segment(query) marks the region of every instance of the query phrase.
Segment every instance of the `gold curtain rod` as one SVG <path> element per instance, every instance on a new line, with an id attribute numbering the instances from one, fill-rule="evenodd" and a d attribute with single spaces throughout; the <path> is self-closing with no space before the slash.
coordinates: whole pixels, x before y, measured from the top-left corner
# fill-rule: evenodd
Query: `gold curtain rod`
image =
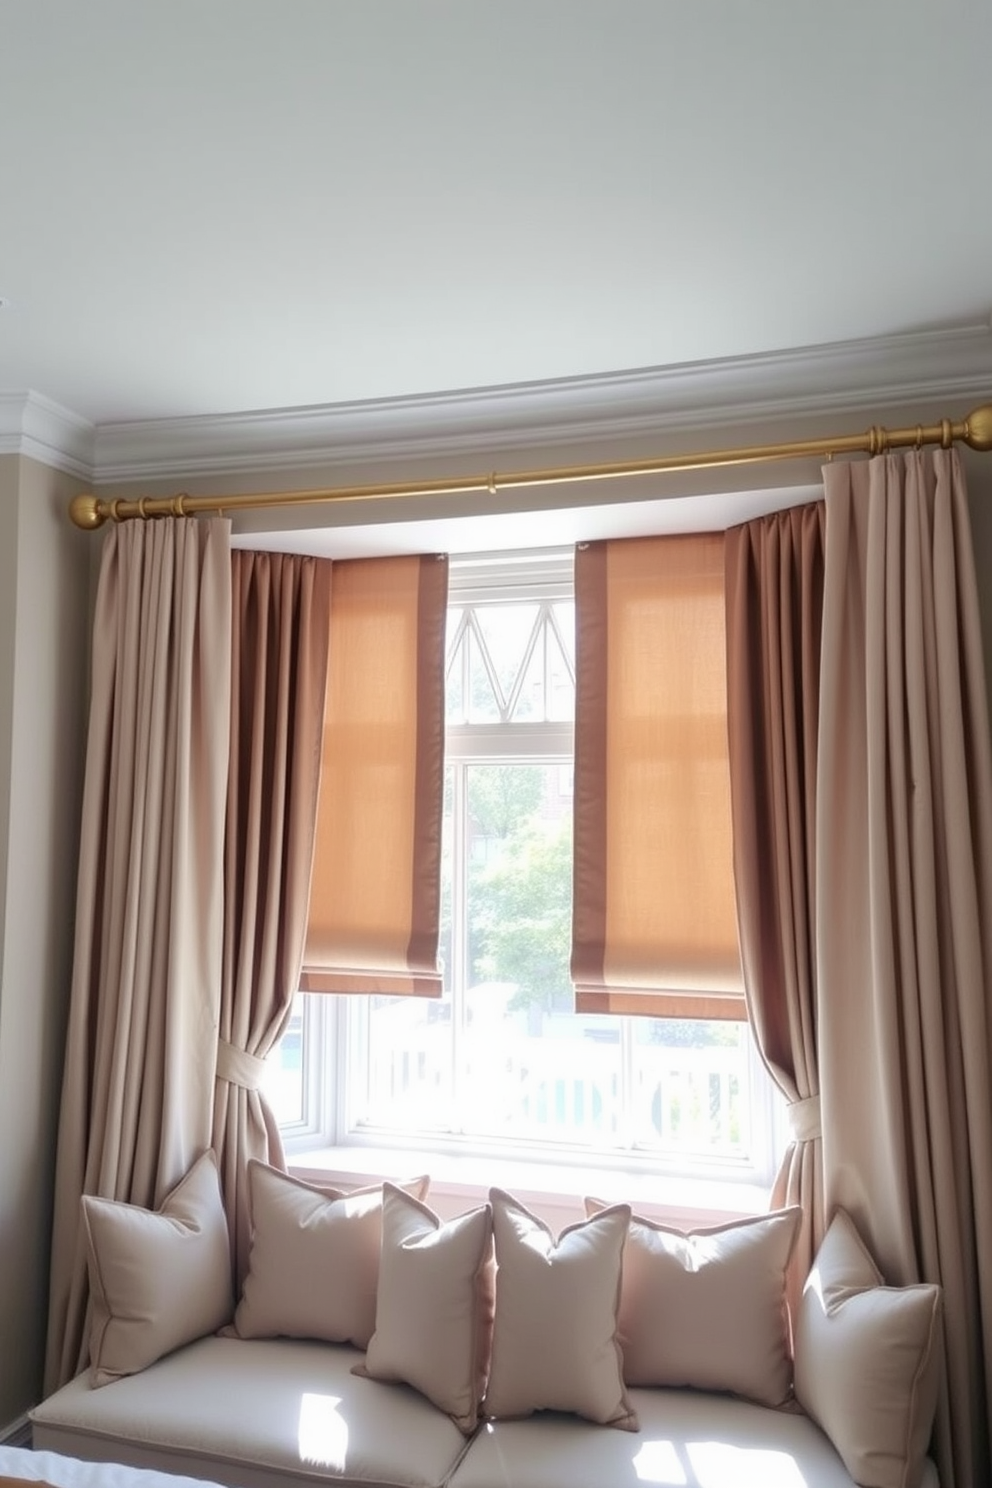
<path id="1" fill-rule="evenodd" d="M 70 504 L 70 518 L 80 529 L 95 530 L 112 521 L 161 516 L 188 516 L 203 512 L 219 513 L 257 508 L 483 492 L 493 494 L 501 490 L 759 463 L 786 459 L 851 454 L 879 455 L 893 449 L 937 445 L 947 449 L 959 441 L 983 453 L 992 450 L 992 403 L 980 406 L 962 421 L 943 419 L 937 424 L 896 429 L 874 426 L 862 434 L 660 457 L 630 462 L 449 478 L 378 486 L 371 485 L 314 490 L 229 495 L 156 497 L 131 499 L 101 498 L 90 493 L 77 496 Z"/>

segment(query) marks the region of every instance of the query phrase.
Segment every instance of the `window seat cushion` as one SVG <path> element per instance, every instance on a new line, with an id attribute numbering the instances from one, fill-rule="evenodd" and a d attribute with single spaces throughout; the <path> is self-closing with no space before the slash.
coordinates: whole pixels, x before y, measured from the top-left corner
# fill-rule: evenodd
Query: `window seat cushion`
<path id="1" fill-rule="evenodd" d="M 490 1488 L 497 1483 L 519 1488 L 636 1488 L 678 1484 L 682 1488 L 801 1488 L 852 1488 L 853 1481 L 826 1435 L 806 1416 L 765 1407 L 730 1396 L 690 1390 L 631 1388 L 628 1394 L 641 1426 L 638 1434 L 606 1430 L 572 1416 L 553 1415 L 492 1423 L 481 1430 L 452 1478 L 450 1488 Z M 918 1488 L 938 1488 L 937 1474 L 929 1461 Z"/>
<path id="2" fill-rule="evenodd" d="M 250 1340 L 213 1336 L 196 1341 L 139 1373 L 94 1390 L 84 1374 L 55 1393 L 31 1413 L 34 1446 L 90 1460 L 113 1460 L 134 1466 L 206 1478 L 238 1488 L 272 1488 L 295 1483 L 327 1482 L 364 1488 L 441 1488 L 466 1449 L 466 1439 L 449 1418 L 412 1389 L 357 1377 L 350 1371 L 362 1354 L 348 1345 L 285 1339 Z"/>
<path id="3" fill-rule="evenodd" d="M 636 1388 L 629 1393 L 642 1427 L 638 1433 L 612 1430 L 574 1417 L 542 1411 L 526 1419 L 485 1423 L 468 1442 L 451 1419 L 411 1388 L 358 1377 L 351 1370 L 362 1354 L 351 1346 L 299 1340 L 251 1340 L 213 1336 L 192 1343 L 143 1371 L 94 1390 L 85 1373 L 32 1411 L 34 1443 L 42 1451 L 195 1477 L 233 1488 L 289 1488 L 293 1485 L 326 1483 L 344 1488 L 491 1488 L 494 1483 L 533 1488 L 641 1488 L 646 1483 L 679 1483 L 685 1488 L 742 1488 L 742 1484 L 803 1484 L 803 1488 L 851 1488 L 854 1481 L 822 1430 L 810 1418 L 723 1395 L 687 1390 Z M 938 1488 L 929 1461 L 919 1488 Z"/>

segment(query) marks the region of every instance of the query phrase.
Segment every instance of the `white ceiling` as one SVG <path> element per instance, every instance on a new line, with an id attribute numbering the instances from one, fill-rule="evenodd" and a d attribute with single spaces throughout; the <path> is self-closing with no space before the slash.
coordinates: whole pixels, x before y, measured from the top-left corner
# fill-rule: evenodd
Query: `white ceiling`
<path id="1" fill-rule="evenodd" d="M 95 425 L 320 407 L 676 367 L 988 321 L 992 302 L 992 202 L 985 151 L 992 140 L 992 3 L 978 0 L 464 0 L 0 0 L 0 395 L 33 392 Z"/>
<path id="2" fill-rule="evenodd" d="M 695 362 L 987 319 L 992 305 L 992 199 L 985 153 L 992 138 L 992 7 L 987 0 L 829 0 L 477 0 L 0 0 L 0 297 L 0 391 L 41 393 L 95 423 L 337 403 Z"/>

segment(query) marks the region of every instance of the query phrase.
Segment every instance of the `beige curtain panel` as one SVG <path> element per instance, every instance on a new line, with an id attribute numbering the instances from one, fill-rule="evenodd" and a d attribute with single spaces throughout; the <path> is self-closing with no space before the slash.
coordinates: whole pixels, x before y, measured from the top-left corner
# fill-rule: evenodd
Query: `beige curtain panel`
<path id="1" fill-rule="evenodd" d="M 819 1043 L 826 1203 L 851 1213 L 889 1283 L 938 1282 L 944 1294 L 944 1373 L 937 1414 L 936 1453 L 942 1488 L 989 1488 L 992 1363 L 992 752 L 968 506 L 958 453 L 939 451 L 828 465 L 824 471 L 827 514 L 817 815 L 816 910 L 819 926 Z"/>
<path id="2" fill-rule="evenodd" d="M 250 1238 L 246 1183 L 247 1163 L 252 1157 L 283 1168 L 285 1162 L 278 1126 L 260 1088 L 266 1057 L 278 1042 L 291 1013 L 302 961 L 310 888 L 324 719 L 332 564 L 330 560 L 244 550 L 232 553 L 232 642 L 231 743 L 225 847 L 224 946 L 217 1073 L 213 1113 L 213 1143 L 219 1162 L 232 1238 L 232 1257 L 239 1282 L 246 1270 Z"/>
<path id="3" fill-rule="evenodd" d="M 787 1101 L 792 1137 L 772 1188 L 770 1207 L 802 1206 L 802 1221 L 790 1265 L 788 1288 L 793 1314 L 825 1228 L 817 1037 L 815 820 L 825 542 L 825 504 L 821 502 L 765 516 L 727 531 L 726 537 L 728 717 L 735 874 L 740 939 L 749 1020 L 764 1063 Z"/>
<path id="4" fill-rule="evenodd" d="M 745 1012 L 733 879 L 728 745 L 723 533 L 597 542 L 578 547 L 575 560 L 576 626 L 576 694 L 572 975 L 581 1011 L 743 1019 Z"/>
<path id="5" fill-rule="evenodd" d="M 334 564 L 330 611 L 328 685 L 311 895 L 301 988 L 311 991 L 441 996 L 442 984 L 438 961 L 444 745 L 444 667 L 448 564 L 443 556 L 351 560 Z"/>
<path id="6" fill-rule="evenodd" d="M 74 960 L 58 1143 L 45 1393 L 72 1378 L 87 1363 L 85 1250 L 80 1243 L 80 1197 L 84 1193 L 156 1207 L 210 1143 L 222 958 L 224 822 L 228 759 L 231 598 L 229 519 L 174 519 L 113 525 L 104 540 L 94 622 L 91 697 L 81 833 Z"/>

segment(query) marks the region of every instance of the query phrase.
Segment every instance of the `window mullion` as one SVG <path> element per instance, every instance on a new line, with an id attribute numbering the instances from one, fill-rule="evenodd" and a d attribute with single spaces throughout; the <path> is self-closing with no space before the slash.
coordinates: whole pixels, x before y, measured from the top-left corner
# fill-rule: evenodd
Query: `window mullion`
<path id="1" fill-rule="evenodd" d="M 636 1119 L 635 1107 L 636 1097 L 635 1043 L 632 1019 L 621 1018 L 620 1025 L 621 1057 L 620 1061 L 619 1128 L 617 1135 L 618 1145 L 625 1150 L 631 1150 L 635 1147 Z"/>
<path id="2" fill-rule="evenodd" d="M 449 765 L 452 772 L 452 825 L 451 829 L 452 877 L 452 963 L 449 992 L 451 1006 L 452 1076 L 453 1109 L 452 1114 L 452 1129 L 458 1133 L 464 1129 L 465 1074 L 462 1053 L 464 1044 L 465 990 L 468 984 L 468 959 L 469 955 L 467 908 L 468 870 L 467 835 L 468 820 L 467 801 L 467 766 L 463 761 Z"/>
<path id="3" fill-rule="evenodd" d="M 573 686 L 576 684 L 574 660 L 562 634 L 560 625 L 555 613 L 553 606 L 548 606 L 548 624 L 553 631 L 565 666 Z"/>
<path id="4" fill-rule="evenodd" d="M 476 610 L 472 608 L 469 612 L 470 632 L 474 638 L 498 709 L 501 722 L 505 723 L 509 717 L 509 707 L 478 618 Z M 471 708 L 468 715 L 471 719 Z"/>
<path id="5" fill-rule="evenodd" d="M 463 615 L 463 621 L 461 629 L 460 652 L 460 661 L 462 676 L 462 715 L 465 720 L 469 720 L 471 716 L 471 655 L 473 628 L 471 611 L 466 610 Z"/>
<path id="6" fill-rule="evenodd" d="M 514 716 L 527 673 L 528 668 L 543 629 L 546 606 L 540 605 L 534 624 L 527 641 L 506 706 L 505 721 L 509 722 Z M 544 694 L 543 717 L 548 717 L 546 694 L 546 679 L 542 684 Z"/>

